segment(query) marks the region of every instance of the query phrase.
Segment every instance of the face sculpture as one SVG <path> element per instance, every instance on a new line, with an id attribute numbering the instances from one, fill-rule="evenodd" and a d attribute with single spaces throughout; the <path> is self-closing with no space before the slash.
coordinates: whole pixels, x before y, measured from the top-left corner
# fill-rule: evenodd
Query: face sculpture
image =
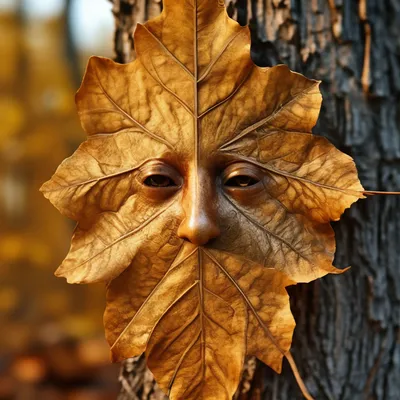
<path id="1" fill-rule="evenodd" d="M 107 305 L 104 322 L 114 361 L 146 352 L 148 364 L 160 386 L 174 399 L 230 399 L 238 386 L 245 356 L 254 355 L 280 373 L 283 355 L 288 355 L 295 323 L 290 311 L 286 286 L 340 272 L 332 266 L 335 243 L 329 221 L 338 220 L 345 209 L 364 195 L 352 159 L 339 151 L 324 138 L 310 135 L 318 116 L 321 100 L 317 82 L 292 72 L 284 65 L 261 69 L 251 62 L 249 31 L 227 17 L 223 0 L 166 0 L 163 15 L 138 28 L 135 35 L 136 61 L 124 66 L 103 58 L 92 57 L 76 99 L 81 122 L 89 137 L 70 158 L 64 161 L 42 191 L 62 213 L 78 222 L 69 254 L 56 273 L 72 283 L 107 282 Z"/>

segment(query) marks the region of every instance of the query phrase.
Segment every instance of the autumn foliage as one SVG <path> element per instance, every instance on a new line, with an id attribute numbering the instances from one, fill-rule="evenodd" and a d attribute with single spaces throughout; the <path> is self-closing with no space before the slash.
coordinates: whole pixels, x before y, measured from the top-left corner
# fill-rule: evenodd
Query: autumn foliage
<path id="1" fill-rule="evenodd" d="M 42 186 L 43 193 L 64 215 L 77 221 L 70 252 L 56 273 L 72 283 L 106 282 L 108 289 L 104 322 L 114 361 L 146 352 L 148 364 L 161 388 L 173 399 L 230 399 L 238 386 L 245 357 L 252 354 L 280 373 L 283 355 L 291 361 L 289 350 L 295 325 L 285 287 L 300 282 L 309 282 L 330 273 L 341 273 L 332 264 L 336 242 L 330 221 L 339 219 L 344 210 L 364 195 L 353 160 L 338 150 L 324 138 L 312 135 L 311 131 L 317 120 L 322 99 L 316 81 L 308 79 L 282 65 L 271 68 L 256 67 L 250 57 L 250 37 L 248 28 L 240 26 L 227 16 L 223 0 L 168 0 L 160 16 L 137 28 L 135 36 L 136 61 L 124 66 L 98 56 L 91 58 L 76 100 L 81 122 L 89 137 L 73 155 L 62 163 L 50 181 Z M 213 233 L 187 235 L 191 224 L 204 218 L 215 226 Z"/>

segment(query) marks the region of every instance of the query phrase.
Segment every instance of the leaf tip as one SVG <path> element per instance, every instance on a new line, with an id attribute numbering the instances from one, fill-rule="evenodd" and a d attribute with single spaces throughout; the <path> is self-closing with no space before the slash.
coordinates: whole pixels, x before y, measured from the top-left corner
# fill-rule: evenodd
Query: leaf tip
<path id="1" fill-rule="evenodd" d="M 341 269 L 340 269 L 333 267 L 334 268 L 331 273 L 333 274 L 340 275 L 348 271 L 351 267 L 352 266 L 348 266 L 348 267 Z"/>
<path id="2" fill-rule="evenodd" d="M 60 267 L 54 272 L 54 276 L 58 278 L 65 278 L 61 269 L 61 267 Z"/>
<path id="3" fill-rule="evenodd" d="M 48 200 L 53 204 L 51 198 L 51 192 L 52 192 L 51 188 L 52 184 L 52 180 L 50 179 L 42 184 L 39 189 L 38 191 Z"/>
<path id="4" fill-rule="evenodd" d="M 110 358 L 112 363 L 117 363 L 122 361 L 121 357 L 119 357 L 116 353 L 111 350 L 110 353 Z"/>
<path id="5" fill-rule="evenodd" d="M 112 363 L 119 363 L 129 358 L 137 356 L 137 354 L 127 354 L 126 352 L 120 351 L 121 350 L 115 347 L 119 345 L 115 341 L 112 345 L 109 341 L 110 347 L 110 358 Z"/>
<path id="6" fill-rule="evenodd" d="M 54 275 L 58 278 L 65 278 L 65 279 L 68 284 L 83 284 L 87 283 L 84 278 L 77 277 L 72 274 L 68 273 L 70 271 L 65 271 L 65 269 L 61 265 L 54 273 Z"/>
<path id="7" fill-rule="evenodd" d="M 41 193 L 46 197 L 46 193 L 47 191 L 46 189 L 48 185 L 48 181 L 44 183 L 40 186 L 39 191 Z"/>
<path id="8" fill-rule="evenodd" d="M 144 34 L 147 29 L 146 28 L 143 24 L 139 23 L 137 23 L 134 34 L 134 42 L 135 40 L 135 43 L 138 38 L 138 36 L 140 36 Z M 136 51 L 136 48 L 135 49 Z"/>
<path id="9" fill-rule="evenodd" d="M 95 79 L 98 79 L 97 71 L 102 67 L 107 69 L 108 66 L 113 65 L 121 65 L 106 57 L 96 56 L 90 56 L 88 61 L 86 67 L 81 84 L 79 88 L 75 94 L 75 102 L 78 106 L 78 112 L 79 110 L 79 101 L 86 93 L 86 84 L 88 80 L 89 81 L 91 76 L 95 76 Z"/>

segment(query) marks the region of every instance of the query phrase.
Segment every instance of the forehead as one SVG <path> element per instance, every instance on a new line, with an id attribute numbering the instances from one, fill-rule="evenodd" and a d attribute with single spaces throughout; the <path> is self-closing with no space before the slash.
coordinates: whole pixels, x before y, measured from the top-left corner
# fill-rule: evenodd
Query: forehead
<path id="1" fill-rule="evenodd" d="M 222 107 L 219 111 L 209 115 L 198 121 L 191 119 L 185 119 L 179 125 L 178 140 L 171 146 L 161 148 L 158 156 L 178 168 L 188 169 L 195 164 L 206 169 L 224 168 L 228 164 L 239 160 L 244 146 L 246 149 L 245 154 L 251 158 L 257 153 L 253 150 L 257 148 L 257 141 L 255 137 L 249 137 L 238 145 L 225 147 L 231 141 L 237 137 L 243 129 L 245 122 L 233 116 L 231 112 L 226 112 Z"/>
<path id="2" fill-rule="evenodd" d="M 163 161 L 177 169 L 182 175 L 186 175 L 189 170 L 193 172 L 195 168 L 200 168 L 212 174 L 217 171 L 225 168 L 232 163 L 240 160 L 240 158 L 234 154 L 228 154 L 221 151 L 209 152 L 202 151 L 197 158 L 193 146 L 188 147 L 190 148 L 175 151 L 173 150 L 167 150 L 161 153 L 159 157 L 155 157 L 154 159 L 158 159 Z"/>
<path id="3" fill-rule="evenodd" d="M 157 121 L 157 131 L 160 137 L 165 138 L 168 149 L 160 148 L 160 157 L 166 156 L 171 159 L 176 159 L 180 164 L 190 162 L 196 158 L 204 163 L 216 163 L 228 161 L 232 159 L 232 153 L 235 153 L 237 146 L 231 147 L 228 156 L 225 146 L 240 135 L 241 132 L 252 122 L 253 116 L 247 117 L 245 112 L 243 116 L 243 107 L 251 107 L 253 106 L 245 99 L 241 102 L 236 102 L 229 104 L 224 104 L 208 113 L 200 118 L 195 118 L 184 110 L 177 104 L 171 104 L 169 110 L 170 114 L 167 117 L 159 115 L 159 121 Z M 248 136 L 245 141 L 246 147 L 253 147 L 258 145 L 255 136 Z M 155 114 L 154 113 L 148 122 L 151 126 Z M 252 102 L 256 103 L 256 99 L 252 98 Z"/>

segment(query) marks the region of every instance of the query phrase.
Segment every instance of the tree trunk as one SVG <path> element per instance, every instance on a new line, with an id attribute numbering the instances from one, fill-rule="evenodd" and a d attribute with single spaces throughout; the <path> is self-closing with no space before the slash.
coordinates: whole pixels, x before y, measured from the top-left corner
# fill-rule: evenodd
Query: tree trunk
<path id="1" fill-rule="evenodd" d="M 335 145 L 355 159 L 363 186 L 370 190 L 400 190 L 400 0 L 237 0 L 227 2 L 229 13 L 242 24 L 250 23 L 253 38 L 252 51 L 253 59 L 258 65 L 267 66 L 283 63 L 311 78 L 320 79 L 324 101 L 319 122 L 314 132 L 328 137 Z M 293 313 L 297 322 L 292 348 L 292 352 L 306 385 L 315 399 L 356 400 L 366 399 L 399 400 L 400 394 L 400 198 L 395 196 L 380 197 L 376 196 L 358 202 L 335 227 L 337 235 L 337 248 L 335 264 L 339 267 L 352 266 L 351 270 L 340 276 L 328 276 L 313 283 L 289 288 Z M 282 375 L 277 375 L 267 367 L 252 359 L 247 364 L 248 372 L 236 398 L 242 399 L 289 400 L 302 398 L 286 361 Z M 125 362 L 120 373 L 123 386 L 120 400 L 143 399 L 161 399 L 142 358 Z M 119 37 L 121 26 L 125 26 L 125 42 L 132 46 L 131 34 L 137 21 L 143 21 L 161 5 L 158 0 L 113 0 Z M 132 47 L 123 51 L 117 39 L 116 43 L 117 59 L 124 62 L 132 57 Z M 128 29 L 124 23 L 126 16 L 121 11 L 123 3 L 130 4 Z"/>

